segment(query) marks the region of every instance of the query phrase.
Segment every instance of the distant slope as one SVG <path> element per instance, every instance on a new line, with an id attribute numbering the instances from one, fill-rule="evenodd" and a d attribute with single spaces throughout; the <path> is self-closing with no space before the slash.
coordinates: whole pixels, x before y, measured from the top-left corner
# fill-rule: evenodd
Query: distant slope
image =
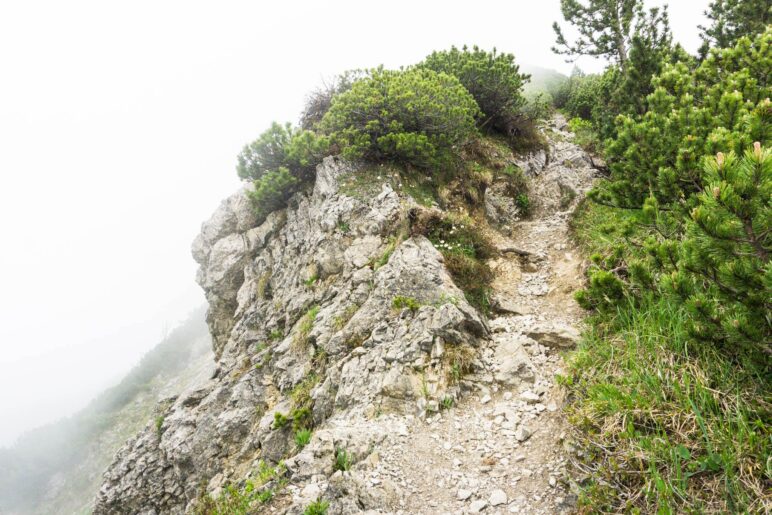
<path id="1" fill-rule="evenodd" d="M 541 92 L 551 92 L 561 83 L 569 79 L 569 77 L 554 70 L 532 65 L 522 65 L 520 71 L 531 75 L 531 80 L 524 86 L 524 94 L 529 95 Z"/>
<path id="2" fill-rule="evenodd" d="M 83 410 L 73 416 L 28 432 L 12 448 L 0 449 L 0 514 L 56 514 L 89 513 L 104 470 L 111 462 L 115 453 L 128 438 L 154 420 L 154 409 L 160 399 L 178 394 L 189 386 L 207 379 L 214 366 L 204 308 L 200 308 L 166 338 L 144 356 L 119 384 L 103 392 Z"/>

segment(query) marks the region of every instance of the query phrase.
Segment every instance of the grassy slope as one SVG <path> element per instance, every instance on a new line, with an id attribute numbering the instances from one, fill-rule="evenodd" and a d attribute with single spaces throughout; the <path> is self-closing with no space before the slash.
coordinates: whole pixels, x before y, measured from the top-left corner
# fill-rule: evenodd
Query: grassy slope
<path id="1" fill-rule="evenodd" d="M 712 347 L 696 344 L 689 339 L 684 326 L 685 314 L 676 300 L 652 295 L 642 299 L 639 305 L 621 306 L 615 313 L 592 316 L 589 330 L 577 351 L 570 358 L 568 375 L 564 379 L 574 399 L 569 415 L 584 455 L 582 467 L 587 474 L 581 501 L 583 512 L 638 511 L 649 513 L 763 512 L 772 506 L 772 431 L 770 378 L 751 364 L 735 362 Z M 587 254 L 606 252 L 621 236 L 619 228 L 638 213 L 585 204 L 574 220 L 576 238 Z"/>

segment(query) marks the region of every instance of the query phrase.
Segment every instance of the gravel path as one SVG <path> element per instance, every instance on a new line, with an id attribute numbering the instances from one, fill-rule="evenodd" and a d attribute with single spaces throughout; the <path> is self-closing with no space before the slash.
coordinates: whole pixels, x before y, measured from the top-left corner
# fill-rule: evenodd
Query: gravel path
<path id="1" fill-rule="evenodd" d="M 570 239 L 568 224 L 571 213 L 592 183 L 593 172 L 586 154 L 570 142 L 571 135 L 562 131 L 566 122 L 558 117 L 551 123 L 549 163 L 533 172 L 531 192 L 536 211 L 530 220 L 513 223 L 508 237 L 498 231 L 491 234 L 503 256 L 492 263 L 497 275 L 494 298 L 499 315 L 489 321 L 494 335 L 490 347 L 483 351 L 483 372 L 465 378 L 463 386 L 474 393 L 464 397 L 459 404 L 423 420 L 405 417 L 403 429 L 389 436 L 374 459 L 369 479 L 374 486 L 387 479 L 409 494 L 400 499 L 401 514 L 480 513 L 561 513 L 570 511 L 575 500 L 568 487 L 567 458 L 562 446 L 565 433 L 561 389 L 554 384 L 563 364 L 561 351 L 575 344 L 583 313 L 571 296 L 582 284 L 581 259 Z M 570 203 L 564 201 L 568 187 L 572 192 Z"/>

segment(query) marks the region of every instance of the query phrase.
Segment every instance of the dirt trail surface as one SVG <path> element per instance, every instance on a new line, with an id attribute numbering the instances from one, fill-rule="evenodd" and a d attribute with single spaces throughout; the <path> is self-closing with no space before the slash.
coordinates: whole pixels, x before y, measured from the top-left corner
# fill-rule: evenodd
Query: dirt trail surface
<path id="1" fill-rule="evenodd" d="M 494 301 L 498 314 L 490 322 L 494 338 L 483 352 L 483 372 L 466 377 L 462 384 L 474 393 L 467 395 L 455 406 L 422 420 L 407 417 L 392 422 L 401 429 L 390 434 L 375 453 L 369 478 L 373 487 L 385 480 L 395 483 L 406 495 L 399 501 L 401 514 L 478 513 L 558 513 L 570 511 L 575 499 L 568 490 L 567 459 L 563 447 L 565 431 L 560 390 L 554 382 L 563 365 L 561 351 L 576 344 L 583 314 L 571 296 L 582 284 L 581 259 L 570 239 L 568 223 L 572 212 L 594 179 L 589 157 L 571 141 L 572 135 L 565 132 L 565 119 L 555 118 L 546 132 L 550 140 L 549 157 L 539 155 L 521 167 L 530 168 L 533 217 L 505 228 L 510 237 L 498 231 L 491 234 L 503 256 L 491 263 L 496 273 Z"/>

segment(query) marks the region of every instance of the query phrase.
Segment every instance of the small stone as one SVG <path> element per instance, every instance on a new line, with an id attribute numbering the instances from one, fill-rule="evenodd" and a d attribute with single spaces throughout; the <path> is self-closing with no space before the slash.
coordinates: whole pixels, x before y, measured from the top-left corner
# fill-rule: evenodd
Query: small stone
<path id="1" fill-rule="evenodd" d="M 520 394 L 519 397 L 520 399 L 525 401 L 529 404 L 533 404 L 538 403 L 540 399 L 539 395 L 529 390 Z"/>
<path id="2" fill-rule="evenodd" d="M 508 499 L 507 495 L 502 489 L 497 489 L 492 491 L 489 498 L 489 502 L 491 506 L 498 506 L 507 503 Z"/>
<path id="3" fill-rule="evenodd" d="M 512 399 L 512 392 L 508 391 L 503 394 L 503 399 L 507 401 Z"/>
<path id="4" fill-rule="evenodd" d="M 480 401 L 482 404 L 486 404 L 491 401 L 491 399 L 490 395 L 486 395 L 482 397 Z"/>
<path id="5" fill-rule="evenodd" d="M 471 497 L 472 493 L 471 491 L 464 489 L 459 489 L 457 495 L 457 499 L 461 501 L 464 501 Z"/>
<path id="6" fill-rule="evenodd" d="M 546 406 L 547 410 L 551 412 L 555 412 L 557 409 L 557 404 L 553 401 Z"/>
<path id="7" fill-rule="evenodd" d="M 519 442 L 523 442 L 530 438 L 531 434 L 530 430 L 522 426 L 521 427 L 517 429 L 515 433 L 515 437 Z"/>
<path id="8" fill-rule="evenodd" d="M 470 512 L 473 513 L 479 513 L 483 511 L 487 506 L 488 502 L 484 500 L 477 500 L 473 502 L 472 502 L 470 506 Z"/>
<path id="9" fill-rule="evenodd" d="M 555 477 L 554 476 L 550 476 L 548 481 L 550 486 L 554 488 L 556 486 L 557 482 Z"/>

